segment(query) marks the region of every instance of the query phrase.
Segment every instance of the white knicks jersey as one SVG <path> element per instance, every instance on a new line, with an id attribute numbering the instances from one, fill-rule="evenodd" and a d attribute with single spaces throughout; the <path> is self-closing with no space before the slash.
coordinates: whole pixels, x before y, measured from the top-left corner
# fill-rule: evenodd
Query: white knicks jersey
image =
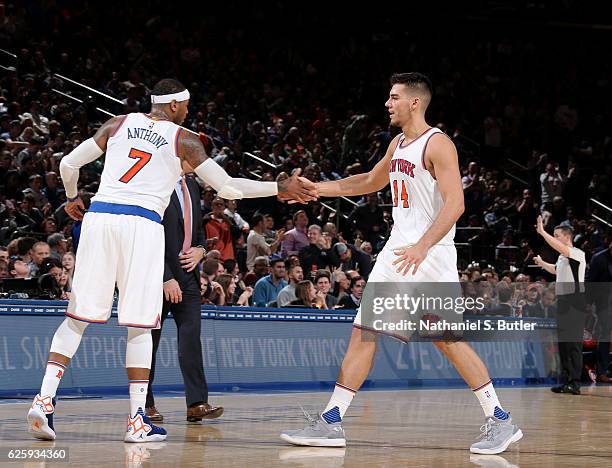
<path id="1" fill-rule="evenodd" d="M 154 119 L 142 113 L 127 114 L 115 132 L 108 140 L 104 167 L 98 192 L 92 200 L 106 202 L 139 206 L 156 212 L 162 217 L 181 173 L 181 162 L 176 148 L 180 127 L 174 123 L 166 120 Z"/>
<path id="2" fill-rule="evenodd" d="M 425 167 L 424 162 L 425 151 L 430 138 L 437 133 L 443 133 L 439 128 L 431 128 L 409 143 L 404 143 L 405 137 L 401 135 L 390 163 L 389 171 L 393 205 L 392 213 L 394 224 L 386 248 L 397 249 L 416 244 L 432 225 L 442 208 L 444 202 L 437 182 Z M 437 244 L 440 245 L 454 245 L 455 225 Z"/>

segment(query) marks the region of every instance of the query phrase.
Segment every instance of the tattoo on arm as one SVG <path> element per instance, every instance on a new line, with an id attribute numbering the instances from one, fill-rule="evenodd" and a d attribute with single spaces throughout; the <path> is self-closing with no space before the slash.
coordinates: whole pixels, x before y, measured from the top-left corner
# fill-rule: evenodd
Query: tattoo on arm
<path id="1" fill-rule="evenodd" d="M 290 180 L 289 178 L 285 178 L 277 181 L 278 190 L 278 194 L 281 195 L 287 193 L 287 189 L 289 185 Z"/>
<path id="2" fill-rule="evenodd" d="M 194 169 L 204 162 L 208 157 L 203 145 L 198 136 L 186 131 L 180 130 L 179 141 L 178 155 L 180 159 L 185 161 Z"/>

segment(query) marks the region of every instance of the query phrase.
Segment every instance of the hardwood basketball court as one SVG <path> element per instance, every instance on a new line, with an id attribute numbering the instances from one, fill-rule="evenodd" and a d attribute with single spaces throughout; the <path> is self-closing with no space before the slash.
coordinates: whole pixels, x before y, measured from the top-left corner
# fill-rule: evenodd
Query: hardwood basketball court
<path id="1" fill-rule="evenodd" d="M 325 392 L 303 393 L 251 393 L 211 394 L 211 402 L 225 406 L 225 413 L 220 419 L 199 424 L 190 424 L 185 421 L 184 399 L 180 397 L 161 397 L 156 399 L 157 407 L 165 417 L 164 427 L 170 432 L 166 442 L 145 444 L 126 444 L 122 441 L 128 401 L 115 399 L 64 400 L 58 402 L 55 425 L 58 439 L 53 443 L 34 440 L 27 434 L 25 416 L 30 402 L 5 400 L 0 405 L 0 448 L 69 448 L 70 466 L 154 466 L 259 467 L 276 466 L 299 467 L 376 467 L 380 466 L 449 467 L 612 467 L 612 386 L 583 387 L 583 395 L 577 396 L 552 394 L 547 387 L 499 388 L 498 393 L 503 404 L 524 432 L 524 438 L 500 456 L 471 455 L 468 448 L 478 435 L 483 415 L 478 403 L 469 390 L 456 388 L 383 391 L 361 391 L 344 420 L 349 445 L 344 449 L 291 447 L 277 437 L 283 429 L 300 428 L 304 423 L 299 405 L 314 413 L 325 404 L 329 394 Z M 8 463 L 5 457 L 0 466 L 46 466 L 44 462 Z"/>

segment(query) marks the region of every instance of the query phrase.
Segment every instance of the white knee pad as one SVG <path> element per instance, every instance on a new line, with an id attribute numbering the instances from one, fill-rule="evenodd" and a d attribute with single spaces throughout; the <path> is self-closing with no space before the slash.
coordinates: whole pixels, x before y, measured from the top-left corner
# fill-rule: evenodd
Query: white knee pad
<path id="1" fill-rule="evenodd" d="M 65 319 L 55 332 L 50 349 L 50 352 L 61 354 L 69 358 L 72 358 L 78 349 L 82 336 L 89 323 L 75 320 L 70 317 L 66 317 Z"/>
<path id="2" fill-rule="evenodd" d="M 128 327 L 128 335 L 126 351 L 126 368 L 145 368 L 150 369 L 152 356 L 152 337 L 150 329 L 143 329 Z"/>

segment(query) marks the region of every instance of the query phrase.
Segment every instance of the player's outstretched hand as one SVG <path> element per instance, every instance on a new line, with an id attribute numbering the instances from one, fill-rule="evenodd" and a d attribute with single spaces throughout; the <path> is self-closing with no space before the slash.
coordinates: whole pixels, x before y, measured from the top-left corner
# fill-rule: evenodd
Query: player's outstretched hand
<path id="1" fill-rule="evenodd" d="M 85 211 L 85 207 L 81 198 L 77 198 L 74 202 L 67 202 L 64 209 L 69 216 L 73 219 L 78 221 L 83 219 Z"/>
<path id="2" fill-rule="evenodd" d="M 303 177 L 300 177 L 301 169 L 297 169 L 291 177 L 277 179 L 278 189 L 278 198 L 283 201 L 289 201 L 289 203 L 307 203 L 316 200 L 318 196 L 315 185 L 313 182 Z"/>
<path id="3" fill-rule="evenodd" d="M 425 260 L 428 250 L 416 245 L 402 249 L 397 250 L 393 253 L 398 257 L 393 263 L 393 265 L 399 265 L 396 271 L 404 276 L 408 273 L 411 267 L 414 267 L 411 274 L 415 275 L 420 265 Z"/>

